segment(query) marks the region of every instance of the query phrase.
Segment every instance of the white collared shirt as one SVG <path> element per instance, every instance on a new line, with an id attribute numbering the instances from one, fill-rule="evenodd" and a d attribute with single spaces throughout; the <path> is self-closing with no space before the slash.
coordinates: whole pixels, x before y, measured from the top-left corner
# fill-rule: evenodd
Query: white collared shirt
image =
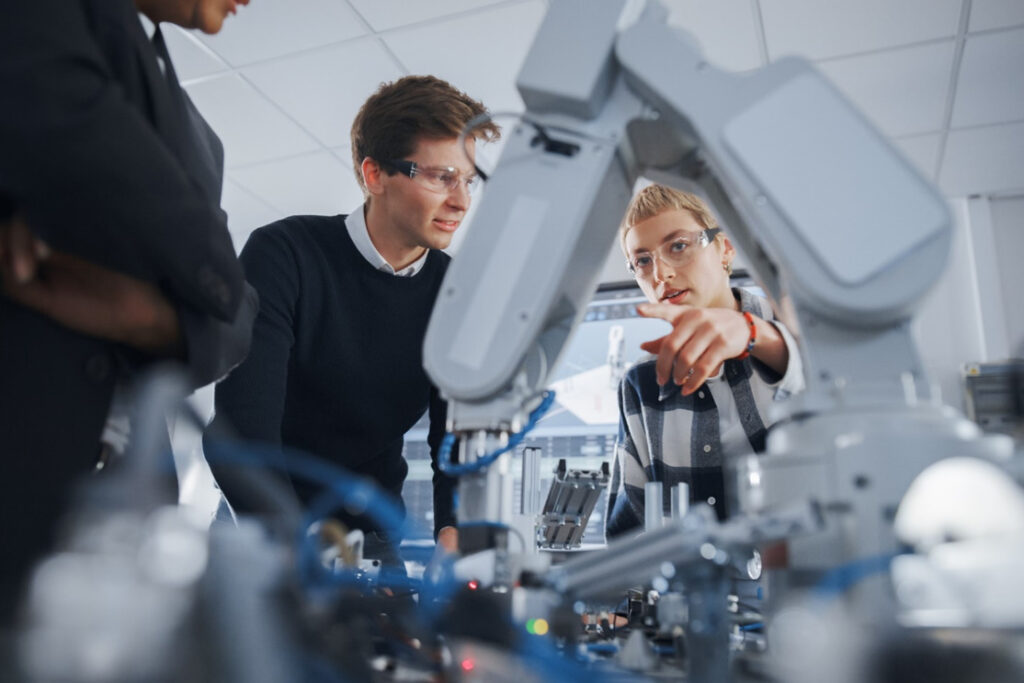
<path id="1" fill-rule="evenodd" d="M 348 214 L 345 222 L 348 233 L 359 253 L 376 269 L 398 276 L 409 277 L 416 275 L 426 262 L 429 250 L 426 250 L 422 256 L 410 265 L 397 272 L 384 258 L 373 244 L 369 234 L 365 218 L 365 203 Z"/>
<path id="2" fill-rule="evenodd" d="M 157 26 L 144 14 L 138 11 L 137 15 L 147 36 L 152 39 L 155 34 Z"/>
<path id="3" fill-rule="evenodd" d="M 158 27 L 147 16 L 140 12 L 137 15 L 145 33 L 151 42 L 152 41 L 156 33 Z M 166 66 L 163 60 L 158 53 L 156 58 L 162 74 L 166 75 Z"/>

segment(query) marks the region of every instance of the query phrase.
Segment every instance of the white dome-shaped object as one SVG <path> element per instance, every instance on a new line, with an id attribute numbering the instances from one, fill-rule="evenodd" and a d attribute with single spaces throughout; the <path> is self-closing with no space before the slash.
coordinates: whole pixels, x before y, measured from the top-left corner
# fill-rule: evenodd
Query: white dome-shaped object
<path id="1" fill-rule="evenodd" d="M 1024 490 L 996 465 L 978 458 L 956 457 L 940 461 L 924 470 L 911 484 L 900 505 L 894 524 L 896 535 L 903 542 L 925 552 L 939 544 L 952 541 L 1008 536 L 1024 537 Z"/>

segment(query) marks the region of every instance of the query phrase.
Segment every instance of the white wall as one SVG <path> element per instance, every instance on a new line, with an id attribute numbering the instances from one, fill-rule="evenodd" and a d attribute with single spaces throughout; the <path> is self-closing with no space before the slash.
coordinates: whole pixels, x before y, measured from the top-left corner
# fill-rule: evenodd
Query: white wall
<path id="1" fill-rule="evenodd" d="M 998 267 L 999 285 L 1001 289 L 1008 353 L 1012 357 L 1024 357 L 1024 304 L 1021 299 L 1024 294 L 1024 233 L 1024 194 L 1016 197 L 991 200 L 991 213 L 994 245 Z"/>
<path id="2" fill-rule="evenodd" d="M 956 221 L 955 235 L 948 266 L 942 278 L 923 304 L 913 327 L 926 368 L 939 385 L 945 402 L 963 410 L 962 365 L 968 362 L 995 362 L 1024 353 L 1024 321 L 1019 297 L 1024 290 L 1024 275 L 1021 271 L 1021 262 L 1024 255 L 1024 198 L 990 200 L 984 196 L 951 201 Z"/>
<path id="3" fill-rule="evenodd" d="M 983 324 L 967 200 L 952 200 L 951 205 L 955 220 L 953 242 L 946 270 L 935 287 L 922 304 L 914 321 L 913 330 L 925 368 L 939 387 L 944 402 L 960 409 L 964 409 L 961 376 L 961 367 L 965 362 L 983 360 L 985 355 Z"/>

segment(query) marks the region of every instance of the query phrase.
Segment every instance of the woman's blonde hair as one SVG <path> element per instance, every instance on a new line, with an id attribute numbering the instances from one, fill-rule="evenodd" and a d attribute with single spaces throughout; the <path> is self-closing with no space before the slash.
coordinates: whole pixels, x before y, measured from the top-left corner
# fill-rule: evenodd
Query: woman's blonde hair
<path id="1" fill-rule="evenodd" d="M 646 187 L 634 196 L 627 209 L 619 230 L 620 246 L 627 257 L 625 242 L 626 235 L 636 224 L 670 210 L 688 210 L 703 228 L 716 228 L 719 224 L 707 205 L 699 196 L 659 184 L 653 184 Z"/>

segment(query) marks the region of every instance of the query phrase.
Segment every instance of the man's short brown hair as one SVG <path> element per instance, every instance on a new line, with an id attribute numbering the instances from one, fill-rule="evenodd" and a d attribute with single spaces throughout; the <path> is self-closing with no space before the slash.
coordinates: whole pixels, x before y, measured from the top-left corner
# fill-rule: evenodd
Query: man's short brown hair
<path id="1" fill-rule="evenodd" d="M 419 139 L 442 139 L 457 138 L 470 120 L 488 112 L 483 104 L 460 91 L 444 80 L 431 76 L 407 76 L 393 82 L 384 84 L 363 104 L 355 118 L 351 131 L 351 145 L 355 173 L 360 186 L 366 191 L 361 169 L 362 161 L 367 157 L 379 161 L 389 159 L 403 159 L 412 154 Z M 488 121 L 474 128 L 470 137 L 492 141 L 500 138 L 500 128 L 492 121 Z M 383 169 L 389 176 L 397 171 L 385 165 Z"/>

